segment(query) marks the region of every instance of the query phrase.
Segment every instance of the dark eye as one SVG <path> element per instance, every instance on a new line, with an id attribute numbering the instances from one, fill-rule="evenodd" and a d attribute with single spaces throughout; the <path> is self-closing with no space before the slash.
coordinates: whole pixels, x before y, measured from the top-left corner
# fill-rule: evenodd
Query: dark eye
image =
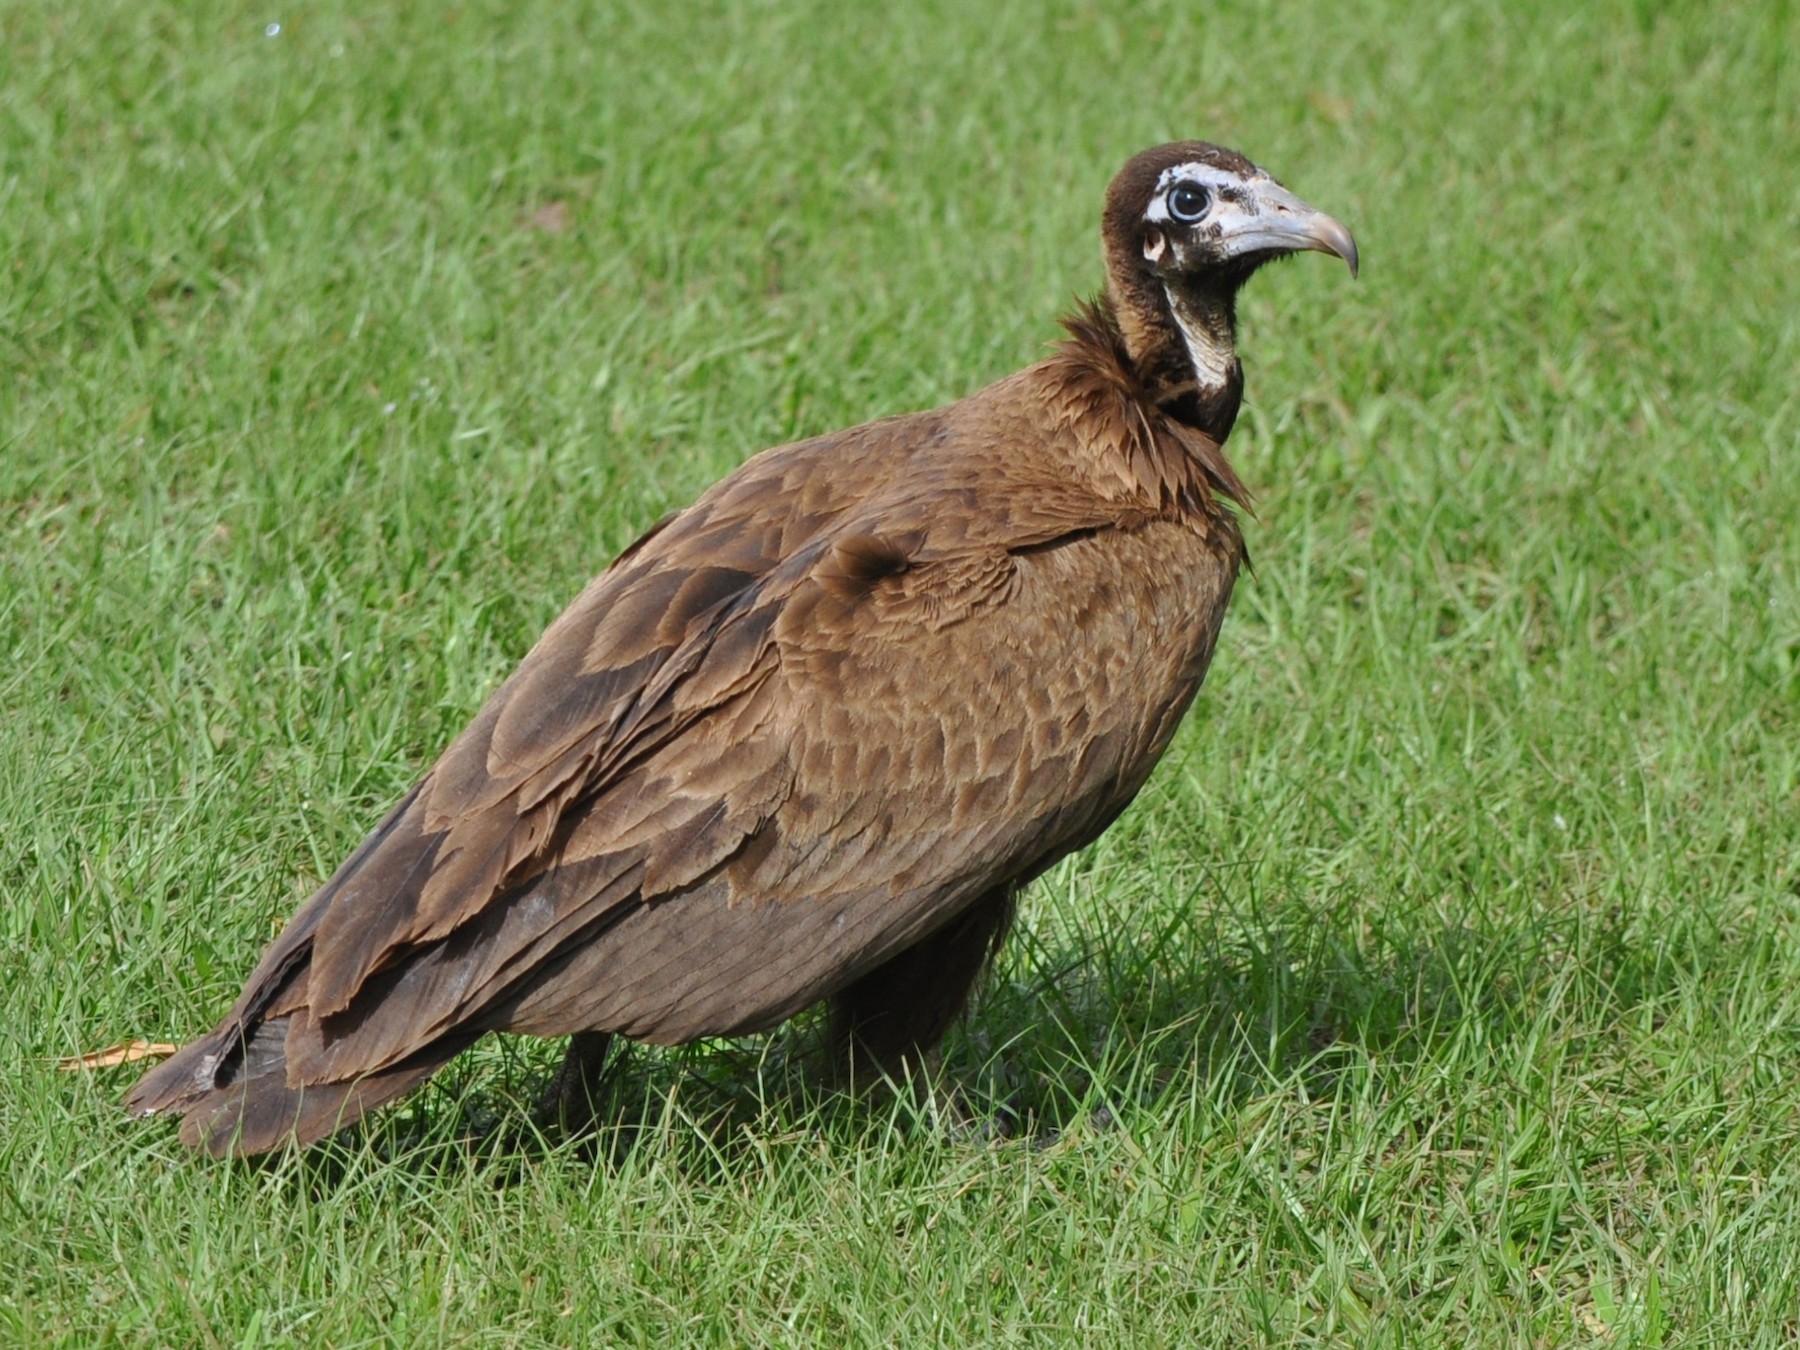
<path id="1" fill-rule="evenodd" d="M 1198 221 L 1209 209 L 1211 198 L 1206 188 L 1191 182 L 1182 182 L 1175 185 L 1168 194 L 1167 203 L 1168 209 L 1173 218 L 1182 223 L 1192 223 Z"/>

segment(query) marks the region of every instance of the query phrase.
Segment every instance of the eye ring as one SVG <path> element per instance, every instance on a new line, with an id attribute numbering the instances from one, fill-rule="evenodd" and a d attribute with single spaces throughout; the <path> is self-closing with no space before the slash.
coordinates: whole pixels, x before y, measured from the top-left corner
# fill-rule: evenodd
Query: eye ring
<path id="1" fill-rule="evenodd" d="M 1212 203 L 1211 193 L 1203 185 L 1190 181 L 1177 182 L 1169 191 L 1166 200 L 1168 211 L 1174 219 L 1184 224 L 1192 224 L 1204 217 Z"/>

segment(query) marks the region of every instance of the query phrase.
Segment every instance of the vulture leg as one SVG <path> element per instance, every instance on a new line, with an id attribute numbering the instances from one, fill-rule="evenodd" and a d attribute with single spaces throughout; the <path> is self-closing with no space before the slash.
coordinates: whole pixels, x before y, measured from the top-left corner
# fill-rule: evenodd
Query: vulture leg
<path id="1" fill-rule="evenodd" d="M 1016 891 L 1009 885 L 982 897 L 954 920 L 853 982 L 831 1000 L 831 1036 L 838 1063 L 846 1068 L 853 1085 L 886 1076 L 902 1083 L 910 1073 L 930 1073 L 936 1069 L 936 1046 L 965 1007 L 974 986 L 1004 939 L 1015 911 Z"/>
<path id="2" fill-rule="evenodd" d="M 613 1035 L 604 1031 L 583 1031 L 572 1034 L 564 1059 L 539 1102 L 535 1117 L 540 1128 L 553 1129 L 569 1135 L 584 1134 L 596 1122 L 602 1099 Z"/>

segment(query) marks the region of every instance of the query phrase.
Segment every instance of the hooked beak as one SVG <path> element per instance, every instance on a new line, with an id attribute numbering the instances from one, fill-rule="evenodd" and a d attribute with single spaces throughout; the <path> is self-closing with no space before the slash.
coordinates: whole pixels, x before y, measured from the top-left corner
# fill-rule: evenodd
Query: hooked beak
<path id="1" fill-rule="evenodd" d="M 1359 265 L 1358 250 L 1350 231 L 1338 220 L 1313 208 L 1293 194 L 1271 182 L 1255 188 L 1255 209 L 1225 225 L 1222 242 L 1233 256 L 1306 251 L 1328 252 L 1344 260 L 1355 278 Z"/>

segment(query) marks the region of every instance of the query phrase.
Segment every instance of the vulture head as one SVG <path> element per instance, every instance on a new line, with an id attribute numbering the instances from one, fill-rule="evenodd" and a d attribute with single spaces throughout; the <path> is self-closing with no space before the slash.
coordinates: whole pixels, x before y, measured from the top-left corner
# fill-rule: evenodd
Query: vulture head
<path id="1" fill-rule="evenodd" d="M 1191 403 L 1191 419 L 1222 441 L 1235 415 L 1243 387 L 1235 346 L 1235 297 L 1240 287 L 1263 263 L 1300 251 L 1336 254 L 1356 275 L 1359 254 L 1349 230 L 1336 219 L 1308 205 L 1239 153 L 1204 142 L 1180 142 L 1151 148 L 1132 158 L 1114 179 L 1107 194 L 1102 225 L 1108 270 L 1108 290 L 1132 359 L 1142 375 L 1171 388 L 1177 400 Z"/>

